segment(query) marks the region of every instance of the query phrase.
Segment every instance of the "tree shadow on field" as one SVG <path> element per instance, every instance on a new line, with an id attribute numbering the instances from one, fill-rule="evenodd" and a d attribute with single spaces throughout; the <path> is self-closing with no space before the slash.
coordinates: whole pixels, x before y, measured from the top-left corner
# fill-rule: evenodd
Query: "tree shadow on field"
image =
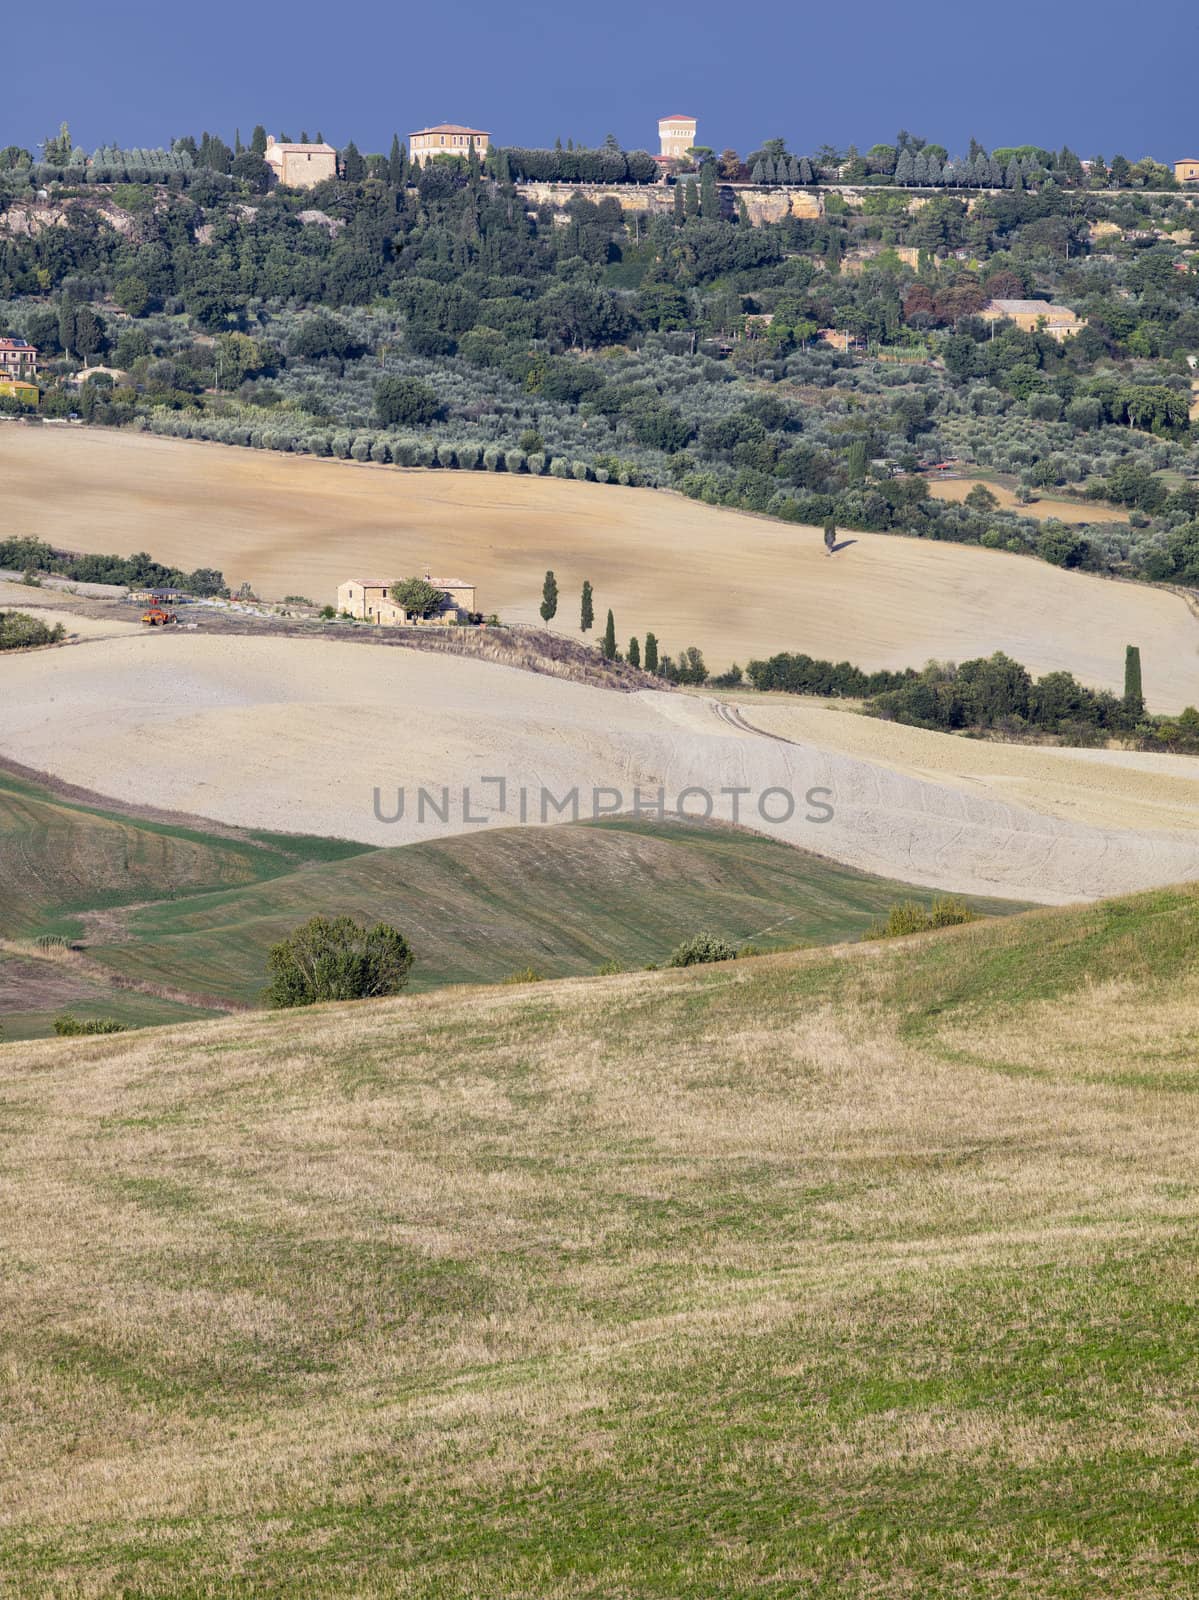
<path id="1" fill-rule="evenodd" d="M 856 539 L 850 538 L 838 542 L 833 545 L 829 552 L 830 555 L 835 554 L 857 543 Z"/>

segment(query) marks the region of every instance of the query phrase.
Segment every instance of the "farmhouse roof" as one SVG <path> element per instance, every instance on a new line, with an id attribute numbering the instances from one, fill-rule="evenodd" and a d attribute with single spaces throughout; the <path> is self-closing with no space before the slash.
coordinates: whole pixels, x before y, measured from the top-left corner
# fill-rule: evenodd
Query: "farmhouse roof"
<path id="1" fill-rule="evenodd" d="M 697 121 L 694 116 L 683 114 L 677 114 L 668 116 L 659 119 L 660 124 L 671 123 L 691 123 Z"/>
<path id="2" fill-rule="evenodd" d="M 37 349 L 24 338 L 4 336 L 0 338 L 0 349 L 15 350 L 27 350 L 35 353 Z"/>
<path id="3" fill-rule="evenodd" d="M 268 151 L 273 150 L 292 153 L 303 152 L 317 152 L 331 154 L 337 153 L 334 147 L 325 142 L 316 143 L 286 142 L 276 141 L 273 136 L 268 136 L 267 145 Z"/>
<path id="4" fill-rule="evenodd" d="M 1066 320 L 1075 320 L 1075 314 L 1070 308 L 1035 299 L 1019 299 L 997 298 L 991 300 L 987 308 L 1009 316 L 1026 315 L 1053 315 Z"/>

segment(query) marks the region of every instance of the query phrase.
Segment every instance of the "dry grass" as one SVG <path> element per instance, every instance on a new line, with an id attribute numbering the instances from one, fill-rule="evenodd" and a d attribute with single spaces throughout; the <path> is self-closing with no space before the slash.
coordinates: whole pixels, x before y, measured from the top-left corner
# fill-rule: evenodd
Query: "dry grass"
<path id="1" fill-rule="evenodd" d="M 1181 1596 L 1194 1591 L 1194 1082 L 1196 895 L 1170 892 L 1107 907 L 973 926 L 883 949 L 773 957 L 731 966 L 483 991 L 1 1051 L 7 1363 L 0 1376 L 7 1460 L 0 1501 L 0 1562 L 16 1594 L 483 1596 Z"/>
<path id="2" fill-rule="evenodd" d="M 784 649 L 875 667 L 921 666 L 929 657 L 964 659 L 1002 649 L 1038 672 L 1066 667 L 1087 683 L 1120 691 L 1126 642 L 1142 646 L 1149 705 L 1168 712 L 1199 701 L 1199 629 L 1180 597 L 1067 571 L 1005 553 L 864 533 L 831 561 L 817 531 L 698 504 L 667 493 L 505 475 L 413 471 L 292 457 L 106 430 L 9 428 L 0 432 L 0 470 L 11 525 L 71 549 L 124 553 L 143 548 L 165 563 L 218 566 L 235 586 L 248 579 L 265 596 L 302 592 L 323 604 L 349 575 L 388 579 L 425 566 L 475 582 L 481 607 L 514 622 L 536 622 L 544 571 L 553 567 L 562 591 L 558 627 L 576 637 L 580 583 L 592 581 L 599 624 L 612 606 L 621 644 L 652 629 L 670 654 L 697 644 L 715 669 Z"/>
<path id="3" fill-rule="evenodd" d="M 999 508 L 1041 521 L 1055 519 L 1068 524 L 1104 523 L 1128 524 L 1128 510 L 1103 503 L 1056 498 L 1043 492 L 1032 502 L 1023 505 L 1009 487 L 989 477 L 962 477 L 957 479 L 929 478 L 928 485 L 932 497 L 946 501 L 962 502 L 976 483 L 982 482 L 998 501 Z"/>

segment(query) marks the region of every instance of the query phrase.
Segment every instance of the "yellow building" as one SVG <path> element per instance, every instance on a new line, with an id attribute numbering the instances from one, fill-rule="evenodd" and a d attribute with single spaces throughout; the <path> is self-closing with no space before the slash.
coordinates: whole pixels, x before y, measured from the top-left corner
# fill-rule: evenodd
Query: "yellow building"
<path id="1" fill-rule="evenodd" d="M 1174 166 L 1174 175 L 1180 183 L 1199 181 L 1199 159 L 1185 159 L 1176 162 Z"/>
<path id="2" fill-rule="evenodd" d="M 423 164 L 437 156 L 468 156 L 472 144 L 480 160 L 489 150 L 490 136 L 488 132 L 459 125 L 443 124 L 413 132 L 409 137 L 409 150 L 412 161 Z"/>
<path id="3" fill-rule="evenodd" d="M 1059 342 L 1073 336 L 1086 326 L 1086 319 L 1081 319 L 1069 308 L 1039 300 L 997 298 L 990 301 L 980 313 L 982 319 L 991 322 L 1010 321 L 1023 332 L 1042 331 Z"/>
<path id="4" fill-rule="evenodd" d="M 17 399 L 27 409 L 36 409 L 39 399 L 39 391 L 37 385 L 22 379 L 0 376 L 0 396 Z"/>
<path id="5" fill-rule="evenodd" d="M 696 140 L 697 122 L 695 117 L 679 114 L 659 119 L 658 127 L 660 143 L 660 156 L 673 159 L 684 159 L 688 151 L 695 146 Z"/>
<path id="6" fill-rule="evenodd" d="M 390 581 L 351 578 L 338 587 L 337 612 L 359 619 L 383 625 L 405 625 L 411 620 L 402 607 L 389 597 Z M 444 592 L 445 598 L 441 608 L 428 621 L 444 623 L 467 618 L 475 612 L 475 588 L 459 580 L 434 578 L 425 573 L 425 581 Z"/>
<path id="7" fill-rule="evenodd" d="M 310 188 L 337 176 L 337 151 L 327 143 L 278 143 L 273 136 L 268 136 L 264 159 L 271 169 L 277 184 L 298 189 Z"/>

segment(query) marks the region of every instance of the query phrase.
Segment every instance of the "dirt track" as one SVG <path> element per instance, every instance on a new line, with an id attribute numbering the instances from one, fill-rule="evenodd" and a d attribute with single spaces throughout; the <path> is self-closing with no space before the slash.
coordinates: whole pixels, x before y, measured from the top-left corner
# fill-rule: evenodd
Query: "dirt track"
<path id="1" fill-rule="evenodd" d="M 1098 759 L 1093 788 L 1106 787 L 1105 810 L 1068 812 L 1065 780 L 1044 779 L 1025 749 L 989 755 L 1001 770 L 980 782 L 971 765 L 987 747 L 911 730 L 885 729 L 895 744 L 873 751 L 867 741 L 885 726 L 825 711 L 797 721 L 756 702 L 745 715 L 772 738 L 725 719 L 705 697 L 655 692 L 622 694 L 473 660 L 312 640 L 178 634 L 98 639 L 76 649 L 39 652 L 3 664 L 7 693 L 0 701 L 0 754 L 118 799 L 252 827 L 345 836 L 377 844 L 398 844 L 486 824 L 566 820 L 562 798 L 577 788 L 581 816 L 590 815 L 597 786 L 602 808 L 628 809 L 638 784 L 647 805 L 663 785 L 669 808 L 689 786 L 713 795 L 713 816 L 744 822 L 851 865 L 919 884 L 1052 903 L 1199 877 L 1199 833 L 1186 821 L 1199 813 L 1199 763 L 1154 757 L 1167 781 L 1154 801 L 1150 777 L 1133 762 Z M 795 810 L 784 822 L 762 821 L 757 798 L 773 788 L 772 816 Z M 435 799 L 420 816 L 416 789 L 422 785 Z M 1072 758 L 1074 794 L 1089 787 Z M 404 817 L 392 822 L 400 787 L 405 791 Z M 499 777 L 506 779 L 505 809 L 497 799 Z M 463 805 L 463 786 L 471 786 L 470 816 Z"/>
<path id="2" fill-rule="evenodd" d="M 666 493 L 500 475 L 412 471 L 291 457 L 102 430 L 0 426 L 0 463 L 10 527 L 73 549 L 127 553 L 138 548 L 183 567 L 217 565 L 235 585 L 246 579 L 268 596 L 301 593 L 323 603 L 347 576 L 390 578 L 424 568 L 475 582 L 480 606 L 513 621 L 535 621 L 545 568 L 555 569 L 562 595 L 556 625 L 572 633 L 583 579 L 593 582 L 598 622 L 612 606 L 621 640 L 653 630 L 668 653 L 698 644 L 713 669 L 787 648 L 870 667 L 920 665 L 931 657 L 960 659 L 1002 648 L 1037 672 L 1067 667 L 1087 683 L 1120 690 L 1126 643 L 1141 645 L 1149 705 L 1168 712 L 1199 701 L 1199 625 L 1179 597 L 1150 588 L 1061 571 L 1029 558 L 890 536 L 858 534 L 830 561 L 817 531 L 696 504 Z"/>

